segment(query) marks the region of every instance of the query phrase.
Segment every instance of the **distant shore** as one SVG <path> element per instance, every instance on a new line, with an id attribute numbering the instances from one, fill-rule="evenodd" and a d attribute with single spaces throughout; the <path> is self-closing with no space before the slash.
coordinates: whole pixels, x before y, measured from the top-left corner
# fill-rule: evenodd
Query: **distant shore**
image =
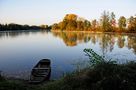
<path id="1" fill-rule="evenodd" d="M 135 33 L 125 32 L 105 32 L 95 31 L 97 32 L 93 31 L 79 31 L 75 30 L 75 31 L 66 30 L 60 31 L 62 30 L 51 30 L 51 32 L 62 32 L 75 33 L 79 33 L 77 32 L 82 33 L 99 33 L 103 34 L 101 33 L 108 34 L 125 34 L 136 35 L 136 31 Z"/>

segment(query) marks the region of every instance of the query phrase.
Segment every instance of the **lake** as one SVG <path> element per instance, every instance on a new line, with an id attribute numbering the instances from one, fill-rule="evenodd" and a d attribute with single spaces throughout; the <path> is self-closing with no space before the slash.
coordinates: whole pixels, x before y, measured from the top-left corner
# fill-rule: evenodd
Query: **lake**
<path id="1" fill-rule="evenodd" d="M 135 60 L 136 60 L 136 34 L 119 34 L 105 33 L 107 34 L 99 33 L 79 32 L 48 32 L 40 30 L 38 31 L 35 30 L 31 31 L 4 31 L 0 32 L 0 71 L 1 69 L 3 75 L 10 77 L 14 77 L 19 78 L 28 79 L 32 68 L 36 65 L 38 61 L 44 58 L 48 58 L 51 59 L 51 64 L 52 70 L 51 75 L 51 79 L 57 79 L 63 76 L 65 73 L 74 71 L 77 67 L 79 65 L 84 68 L 84 62 L 88 62 L 88 59 L 83 51 L 83 49 L 87 48 L 91 48 L 92 49 L 99 54 L 106 57 L 108 59 L 116 60 L 119 63 L 124 63 L 128 61 Z"/>

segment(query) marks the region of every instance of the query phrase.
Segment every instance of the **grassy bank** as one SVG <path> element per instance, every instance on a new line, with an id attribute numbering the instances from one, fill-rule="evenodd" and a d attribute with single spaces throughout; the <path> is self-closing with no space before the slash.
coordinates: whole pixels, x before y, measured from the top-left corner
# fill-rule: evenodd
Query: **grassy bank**
<path id="1" fill-rule="evenodd" d="M 78 72 L 68 75 L 62 79 L 58 81 L 53 82 L 46 85 L 45 86 L 43 90 L 136 90 L 136 63 L 134 62 L 130 62 L 126 64 L 114 64 L 110 62 L 104 62 L 100 63 L 95 66 L 92 69 L 88 68 L 77 73 Z"/>
<path id="2" fill-rule="evenodd" d="M 55 81 L 50 81 L 47 83 L 43 83 L 38 85 L 34 85 L 30 84 L 25 81 L 15 80 L 5 80 L 4 78 L 0 77 L 0 90 L 136 90 L 136 62 L 128 62 L 124 64 L 117 64 L 117 63 L 112 61 L 108 61 L 104 60 L 101 56 L 97 55 L 96 53 L 92 51 L 90 56 L 89 51 L 85 50 L 86 54 L 89 56 L 90 62 L 90 66 L 80 71 L 76 71 L 72 73 L 68 74 L 60 79 Z"/>
<path id="3" fill-rule="evenodd" d="M 0 82 L 0 90 L 136 90 L 136 63 L 134 62 L 130 62 L 126 64 L 114 64 L 110 62 L 103 62 L 98 64 L 92 68 L 87 68 L 83 70 L 79 71 L 81 72 L 76 72 L 69 74 L 62 78 L 56 81 L 51 81 L 45 84 L 44 83 L 39 85 L 35 85 L 29 84 L 28 83 L 24 81 L 12 80 L 6 80 L 2 79 Z"/>

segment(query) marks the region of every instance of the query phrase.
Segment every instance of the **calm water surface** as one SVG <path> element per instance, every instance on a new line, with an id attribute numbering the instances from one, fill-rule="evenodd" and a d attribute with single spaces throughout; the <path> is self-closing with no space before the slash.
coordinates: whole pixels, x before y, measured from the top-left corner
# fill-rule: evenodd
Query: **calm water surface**
<path id="1" fill-rule="evenodd" d="M 28 79 L 31 70 L 40 59 L 47 58 L 51 59 L 51 63 L 52 71 L 51 77 L 52 79 L 56 79 L 62 76 L 64 73 L 73 71 L 76 68 L 77 64 L 81 64 L 81 62 L 86 62 L 87 57 L 85 57 L 83 50 L 85 48 L 91 48 L 99 54 L 104 56 L 109 59 L 113 59 L 118 61 L 119 63 L 123 63 L 127 61 L 134 60 L 136 60 L 136 35 L 132 34 L 107 34 L 97 33 L 69 32 L 55 32 L 35 31 L 20 31 L 14 32 L 8 31 L 10 32 L 0 32 L 0 69 L 3 73 L 5 76 L 12 77 Z"/>

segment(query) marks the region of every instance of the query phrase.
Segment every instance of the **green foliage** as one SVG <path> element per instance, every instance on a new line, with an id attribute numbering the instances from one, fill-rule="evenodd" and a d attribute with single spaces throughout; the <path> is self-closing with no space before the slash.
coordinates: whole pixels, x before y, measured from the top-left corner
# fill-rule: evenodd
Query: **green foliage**
<path id="1" fill-rule="evenodd" d="M 5 79 L 5 78 L 1 76 L 0 77 L 0 81 L 6 80 Z"/>
<path id="2" fill-rule="evenodd" d="M 83 27 L 84 25 L 84 30 L 88 30 L 88 29 L 91 25 L 91 24 L 87 19 L 86 21 L 85 19 L 84 23 Z"/>
<path id="3" fill-rule="evenodd" d="M 18 84 L 14 82 L 3 81 L 5 82 L 0 82 L 0 90 L 26 90 L 25 87 L 20 84 Z"/>
<path id="4" fill-rule="evenodd" d="M 43 29 L 48 29 L 50 27 L 47 25 L 41 25 L 40 28 Z"/>
<path id="5" fill-rule="evenodd" d="M 75 74 L 70 74 L 66 76 L 60 80 L 53 82 L 46 84 L 48 85 L 43 86 L 43 90 L 76 90 L 135 90 L 136 88 L 136 76 L 135 78 L 136 72 L 136 64 L 135 62 L 131 62 L 126 64 L 115 64 L 111 62 L 101 62 L 101 63 L 96 64 L 94 68 L 90 68 L 84 69 L 82 71 Z"/>
<path id="6" fill-rule="evenodd" d="M 92 26 L 91 29 L 94 31 L 96 31 L 97 27 L 97 20 L 96 19 L 91 22 Z"/>
<path id="7" fill-rule="evenodd" d="M 100 21 L 101 23 L 101 27 L 103 32 L 111 32 L 116 31 L 114 29 L 116 26 L 115 14 L 113 12 L 111 13 L 104 11 L 102 14 Z"/>
<path id="8" fill-rule="evenodd" d="M 2 71 L 0 71 L 0 81 L 1 81 L 5 80 L 3 76 L 1 75 Z"/>
<path id="9" fill-rule="evenodd" d="M 92 66 L 97 65 L 97 64 L 102 62 L 105 61 L 104 58 L 96 53 L 91 49 L 86 49 L 82 50 L 86 53 L 86 56 L 88 56 L 90 61 L 90 66 Z"/>
<path id="10" fill-rule="evenodd" d="M 109 12 L 104 11 L 102 15 L 102 20 L 101 18 L 102 26 L 102 30 L 105 32 L 110 31 L 111 27 L 110 23 L 110 19 Z"/>
<path id="11" fill-rule="evenodd" d="M 97 53 L 92 50 L 94 49 L 92 49 L 88 48 L 90 49 L 86 49 L 82 50 L 84 51 L 86 56 L 88 56 L 90 62 L 90 66 L 93 67 L 99 64 L 107 62 L 107 63 L 116 64 L 118 62 L 115 61 L 107 60 L 103 57 L 105 56 L 101 56 L 97 54 Z"/>
<path id="12" fill-rule="evenodd" d="M 8 24 L 0 24 L 0 31 L 11 30 L 34 30 L 45 29 L 49 29 L 52 28 L 47 25 L 35 26 L 36 25 L 31 26 L 27 25 L 23 25 L 12 23 Z"/>

